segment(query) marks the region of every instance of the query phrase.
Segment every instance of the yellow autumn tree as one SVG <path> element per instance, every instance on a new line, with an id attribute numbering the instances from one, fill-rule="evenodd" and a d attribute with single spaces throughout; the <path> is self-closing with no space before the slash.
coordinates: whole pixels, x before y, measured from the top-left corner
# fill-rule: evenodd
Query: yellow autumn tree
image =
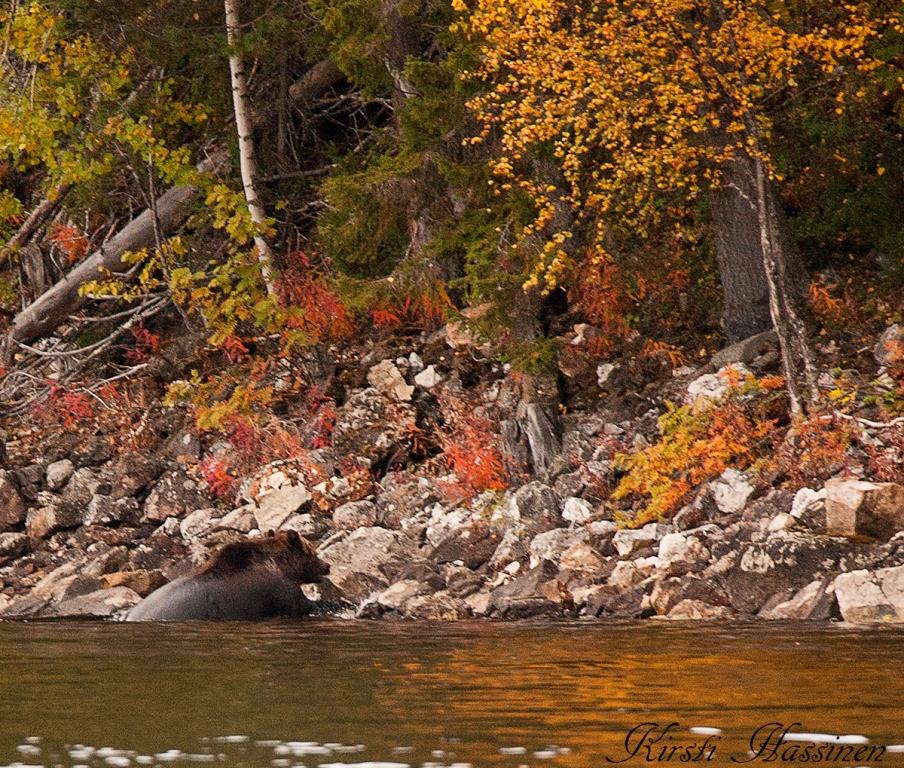
<path id="1" fill-rule="evenodd" d="M 726 298 L 726 329 L 731 342 L 774 324 L 781 338 L 793 409 L 800 411 L 794 361 L 803 363 L 812 397 L 816 396 L 815 374 L 803 328 L 794 309 L 793 259 L 785 241 L 771 183 L 776 174 L 769 151 L 770 122 L 766 107 L 785 94 L 793 94 L 802 76 L 817 76 L 830 88 L 849 67 L 868 69 L 878 65 L 866 53 L 868 42 L 881 31 L 869 5 L 837 2 L 756 2 L 752 0 L 601 0 L 584 4 L 563 0 L 473 0 L 454 0 L 464 17 L 461 28 L 483 40 L 481 68 L 465 75 L 485 81 L 485 92 L 470 102 L 484 128 L 472 141 L 480 142 L 492 135 L 502 149 L 494 164 L 502 190 L 518 184 L 535 199 L 539 215 L 523 236 L 545 234 L 546 244 L 529 281 L 553 286 L 570 261 L 568 243 L 573 231 L 554 231 L 555 195 L 570 202 L 594 248 L 582 269 L 591 269 L 609 259 L 607 234 L 616 222 L 643 236 L 651 225 L 702 194 L 710 195 L 720 270 Z M 565 180 L 565 189 L 534 181 L 527 171 L 526 157 L 552 150 Z"/>

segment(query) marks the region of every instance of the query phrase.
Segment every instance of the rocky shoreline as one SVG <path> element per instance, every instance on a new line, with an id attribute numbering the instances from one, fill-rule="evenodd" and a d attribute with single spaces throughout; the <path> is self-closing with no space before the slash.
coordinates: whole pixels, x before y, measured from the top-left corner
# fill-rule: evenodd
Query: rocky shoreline
<path id="1" fill-rule="evenodd" d="M 306 589 L 307 595 L 340 616 L 450 620 L 474 617 L 521 619 L 537 617 L 709 619 L 748 618 L 904 623 L 904 486 L 860 479 L 842 470 L 822 487 L 793 491 L 764 487 L 753 471 L 730 469 L 696 489 L 694 499 L 669 521 L 633 525 L 596 499 L 594 488 L 612 481 L 611 445 L 643 447 L 656 439 L 657 419 L 667 398 L 720 398 L 731 375 L 758 376 L 775 362 L 775 349 L 767 338 L 723 351 L 704 369 L 679 369 L 630 412 L 615 395 L 618 366 L 599 366 L 598 386 L 609 386 L 597 405 L 558 419 L 543 400 L 542 385 L 498 367 L 480 391 L 480 408 L 496 413 L 508 456 L 521 456 L 530 471 L 516 488 L 462 495 L 455 476 L 424 463 L 394 470 L 392 458 L 411 449 L 411 437 L 446 390 L 462 394 L 461 354 L 443 355 L 453 345 L 452 330 L 432 351 L 382 359 L 372 352 L 361 363 L 366 380 L 348 390 L 331 426 L 331 446 L 303 451 L 291 459 L 272 462 L 241 482 L 233 504 L 213 499 L 210 485 L 195 471 L 202 458 L 237 450 L 221 440 L 204 449 L 192 428 L 175 425 L 158 452 L 126 451 L 115 457 L 101 438 L 67 446 L 0 472 L 0 618 L 119 616 L 153 590 L 201 565 L 213 549 L 273 530 L 295 530 L 312 541 L 331 568 L 329 579 Z"/>

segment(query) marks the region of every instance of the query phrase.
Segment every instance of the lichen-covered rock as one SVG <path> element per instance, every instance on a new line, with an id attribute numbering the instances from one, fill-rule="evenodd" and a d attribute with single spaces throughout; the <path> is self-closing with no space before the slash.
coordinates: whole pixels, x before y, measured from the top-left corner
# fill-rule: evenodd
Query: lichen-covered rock
<path id="1" fill-rule="evenodd" d="M 356 529 L 346 536 L 322 549 L 319 556 L 330 565 L 329 581 L 339 588 L 347 599 L 356 602 L 361 602 L 373 592 L 387 588 L 393 579 L 386 574 L 398 571 L 412 559 L 415 547 L 403 534 L 378 527 Z"/>
<path id="2" fill-rule="evenodd" d="M 137 495 L 150 487 L 160 476 L 165 468 L 165 463 L 154 457 L 138 451 L 123 453 L 116 462 L 113 469 L 113 480 L 110 495 L 114 500 Z"/>
<path id="3" fill-rule="evenodd" d="M 366 500 L 348 502 L 335 509 L 332 517 L 334 525 L 339 528 L 354 528 L 374 526 L 377 522 L 377 511 L 374 503 Z"/>
<path id="4" fill-rule="evenodd" d="M 407 442 L 416 427 L 414 410 L 406 404 L 390 402 L 375 389 L 369 388 L 354 393 L 337 411 L 332 436 L 333 446 L 339 455 L 362 457 L 376 463 L 388 458 L 395 451 L 407 452 Z"/>
<path id="5" fill-rule="evenodd" d="M 183 470 L 165 472 L 156 483 L 143 504 L 143 521 L 155 523 L 160 523 L 169 517 L 181 517 L 194 510 L 210 507 L 212 502 L 209 493 L 196 481 L 192 479 Z"/>
<path id="6" fill-rule="evenodd" d="M 439 502 L 441 495 L 433 478 L 412 478 L 403 476 L 399 478 L 392 473 L 381 480 L 382 489 L 376 499 L 377 524 L 391 530 L 399 530 L 416 521 L 429 509 Z"/>
<path id="7" fill-rule="evenodd" d="M 63 617 L 76 617 L 80 616 L 101 617 L 112 617 L 129 609 L 141 601 L 142 597 L 131 589 L 125 586 L 119 586 L 108 589 L 102 589 L 69 599 L 62 602 L 48 611 L 48 615 Z"/>
<path id="8" fill-rule="evenodd" d="M 899 324 L 894 324 L 885 329 L 878 339 L 874 348 L 874 357 L 879 365 L 887 367 L 894 364 L 899 363 L 904 359 L 904 332 Z"/>
<path id="9" fill-rule="evenodd" d="M 494 589 L 491 594 L 488 609 L 489 615 L 506 619 L 521 619 L 542 616 L 560 616 L 574 607 L 571 597 L 556 578 L 558 571 L 557 565 L 548 560 L 543 560 L 540 564 L 523 575 Z"/>
<path id="10" fill-rule="evenodd" d="M 258 497 L 257 504 L 254 514 L 258 528 L 262 531 L 278 530 L 291 516 L 299 512 L 312 498 L 311 492 L 303 485 L 285 485 Z"/>
<path id="11" fill-rule="evenodd" d="M 95 494 L 109 494 L 110 486 L 104 483 L 97 473 L 88 468 L 81 468 L 74 472 L 63 489 L 59 503 L 66 511 L 80 518 L 85 512 L 89 503 Z"/>
<path id="12" fill-rule="evenodd" d="M 95 495 L 89 503 L 83 521 L 85 525 L 94 525 L 109 526 L 122 524 L 133 525 L 137 524 L 141 515 L 139 503 L 135 498 L 129 497 L 114 500 L 111 496 Z"/>
<path id="13" fill-rule="evenodd" d="M 55 504 L 48 504 L 29 511 L 26 517 L 26 529 L 29 536 L 32 540 L 39 540 L 48 538 L 59 530 L 75 528 L 81 524 L 81 515 L 70 508 L 64 508 Z"/>
<path id="14" fill-rule="evenodd" d="M 102 576 L 100 580 L 104 589 L 110 589 L 118 587 L 127 587 L 136 593 L 141 597 L 145 597 L 152 592 L 167 583 L 167 579 L 160 570 L 141 570 L 130 571 L 116 571 Z"/>
<path id="15" fill-rule="evenodd" d="M 699 600 L 685 599 L 680 602 L 671 609 L 667 615 L 667 618 L 673 620 L 692 620 L 729 618 L 731 615 L 731 611 L 723 606 L 714 606 Z"/>
<path id="16" fill-rule="evenodd" d="M 733 564 L 724 575 L 725 583 L 730 595 L 733 608 L 741 614 L 754 614 L 761 610 L 773 595 L 789 590 L 796 591 L 834 571 L 853 570 L 866 561 L 866 545 L 854 545 L 841 538 L 818 536 L 807 533 L 782 531 L 771 535 L 764 541 L 738 545 Z"/>
<path id="17" fill-rule="evenodd" d="M 528 546 L 528 551 L 531 557 L 530 563 L 532 568 L 537 566 L 542 561 L 551 561 L 557 563 L 563 553 L 577 543 L 586 541 L 590 535 L 585 528 L 558 528 L 539 534 L 532 539 Z"/>
<path id="18" fill-rule="evenodd" d="M 11 532 L 0 533 L 0 566 L 23 555 L 28 551 L 30 543 L 28 535 L 23 533 Z"/>
<path id="19" fill-rule="evenodd" d="M 456 528 L 440 541 L 429 556 L 430 560 L 438 564 L 459 563 L 472 570 L 478 569 L 490 560 L 498 547 L 502 537 L 501 530 L 482 521 L 474 521 L 469 524 Z"/>
<path id="20" fill-rule="evenodd" d="M 650 523 L 639 529 L 627 529 L 617 531 L 613 537 L 613 542 L 620 556 L 625 557 L 638 550 L 654 545 L 663 538 L 666 534 L 674 532 L 673 526 L 660 523 Z"/>
<path id="21" fill-rule="evenodd" d="M 757 615 L 761 618 L 775 620 L 826 620 L 832 617 L 836 604 L 833 582 L 832 578 L 825 578 L 815 580 L 794 593 L 789 599 L 783 600 L 769 601 Z"/>

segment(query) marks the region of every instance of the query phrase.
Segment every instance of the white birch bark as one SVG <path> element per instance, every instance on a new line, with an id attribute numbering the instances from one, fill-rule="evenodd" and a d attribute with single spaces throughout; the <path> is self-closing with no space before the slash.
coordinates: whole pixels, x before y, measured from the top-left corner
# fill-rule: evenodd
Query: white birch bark
<path id="1" fill-rule="evenodd" d="M 237 0 L 224 0 L 228 43 L 230 47 L 230 68 L 234 110 L 239 146 L 240 170 L 244 192 L 252 222 L 263 232 L 266 227 L 266 214 L 259 200 L 255 185 L 257 170 L 252 132 L 253 128 L 248 112 L 247 101 L 247 84 L 242 57 L 237 51 L 236 47 L 241 38 L 241 32 Z M 272 277 L 273 252 L 262 234 L 257 234 L 254 239 L 265 282 L 269 293 L 276 293 Z"/>

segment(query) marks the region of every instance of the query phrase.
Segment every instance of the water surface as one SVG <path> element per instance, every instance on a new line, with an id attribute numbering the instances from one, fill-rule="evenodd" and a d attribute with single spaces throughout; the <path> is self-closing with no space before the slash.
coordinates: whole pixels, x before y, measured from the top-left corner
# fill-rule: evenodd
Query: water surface
<path id="1" fill-rule="evenodd" d="M 0 622 L 0 765 L 19 763 L 47 768 L 185 765 L 208 761 L 224 768 L 309 768 L 336 763 L 390 762 L 428 768 L 459 763 L 500 768 L 603 768 L 608 757 L 632 766 L 661 762 L 661 746 L 702 745 L 706 737 L 688 729 L 714 728 L 712 765 L 734 765 L 730 758 L 744 759 L 753 733 L 766 723 L 802 724 L 791 731 L 860 736 L 873 746 L 904 744 L 904 631 L 889 629 L 858 630 L 828 625 L 623 623 L 493 623 L 366 622 L 325 620 L 257 624 L 56 622 Z M 653 749 L 628 757 L 626 735 L 642 723 L 677 724 Z M 904 765 L 902 753 L 886 752 L 878 762 L 831 761 L 834 765 Z M 672 751 L 672 763 L 691 752 Z"/>

